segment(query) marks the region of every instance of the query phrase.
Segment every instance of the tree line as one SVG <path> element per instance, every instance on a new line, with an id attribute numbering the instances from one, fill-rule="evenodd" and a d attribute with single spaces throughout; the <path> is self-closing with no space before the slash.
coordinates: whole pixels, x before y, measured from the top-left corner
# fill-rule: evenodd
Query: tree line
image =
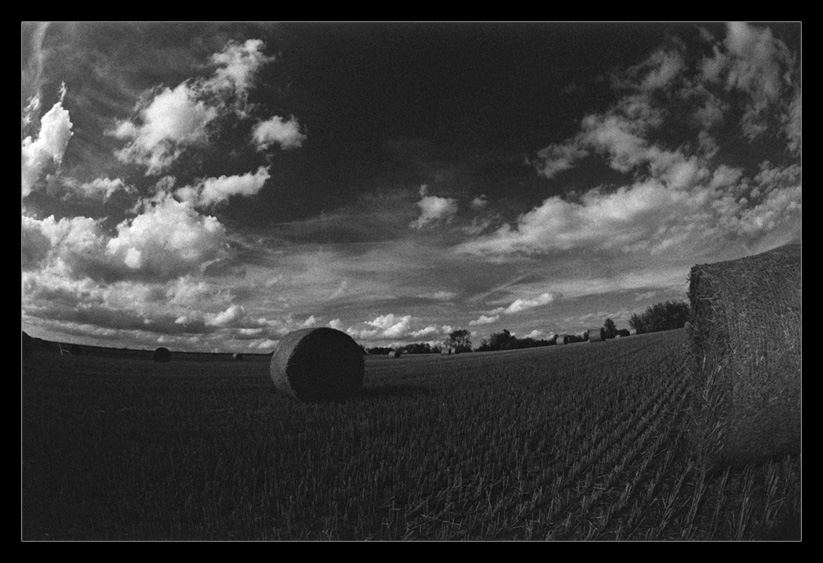
<path id="1" fill-rule="evenodd" d="M 450 349 L 454 353 L 481 351 L 510 350 L 552 345 L 556 344 L 556 336 L 550 339 L 518 338 L 507 329 L 497 333 L 492 333 L 487 339 L 483 339 L 478 347 L 472 349 L 471 334 L 468 329 L 458 329 L 451 332 L 440 346 L 422 342 L 409 344 L 399 347 L 375 347 L 367 349 L 361 345 L 361 349 L 366 353 L 373 355 L 386 355 L 393 351 L 409 354 L 441 353 L 445 349 Z M 632 314 L 628 325 L 639 334 L 682 328 L 690 318 L 690 305 L 684 301 L 666 301 L 651 306 L 641 314 Z M 619 329 L 611 318 L 607 318 L 602 327 L 604 339 L 610 339 L 619 336 L 628 336 L 632 333 L 627 329 Z M 588 341 L 588 331 L 577 335 L 572 335 L 574 341 Z"/>

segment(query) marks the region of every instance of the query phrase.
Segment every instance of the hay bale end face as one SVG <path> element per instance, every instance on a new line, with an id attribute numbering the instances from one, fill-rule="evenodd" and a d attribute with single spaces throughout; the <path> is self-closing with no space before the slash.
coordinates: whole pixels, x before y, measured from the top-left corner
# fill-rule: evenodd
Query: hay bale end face
<path id="1" fill-rule="evenodd" d="M 270 367 L 270 375 L 276 389 L 283 394 L 304 402 L 314 402 L 345 398 L 357 394 L 362 387 L 365 368 L 365 363 L 361 349 L 349 335 L 341 331 L 325 327 L 298 330 L 288 334 L 283 338 L 273 352 Z"/>
<path id="2" fill-rule="evenodd" d="M 159 347 L 154 351 L 153 356 L 153 362 L 171 362 L 171 353 L 169 349 L 164 347 Z"/>
<path id="3" fill-rule="evenodd" d="M 602 328 L 590 329 L 588 333 L 588 338 L 589 342 L 601 342 L 605 339 L 604 336 L 604 329 Z"/>
<path id="4" fill-rule="evenodd" d="M 802 360 L 801 339 L 801 249 L 799 244 L 791 244 L 757 255 L 736 260 L 695 266 L 690 271 L 689 288 L 692 316 L 687 332 L 691 351 L 694 358 L 693 377 L 697 415 L 691 435 L 711 466 L 737 466 L 800 453 L 801 371 Z"/>
<path id="5" fill-rule="evenodd" d="M 566 335 L 557 335 L 556 337 L 556 341 L 555 341 L 557 345 L 564 345 L 568 343 L 570 338 Z"/>

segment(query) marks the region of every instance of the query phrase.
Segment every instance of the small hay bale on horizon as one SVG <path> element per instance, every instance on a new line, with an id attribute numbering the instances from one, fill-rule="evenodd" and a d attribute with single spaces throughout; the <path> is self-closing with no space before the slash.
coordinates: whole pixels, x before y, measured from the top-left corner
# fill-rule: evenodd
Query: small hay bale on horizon
<path id="1" fill-rule="evenodd" d="M 555 339 L 556 346 L 557 345 L 564 345 L 568 343 L 569 343 L 569 336 L 567 335 L 557 335 Z"/>
<path id="2" fill-rule="evenodd" d="M 165 363 L 171 361 L 171 353 L 169 349 L 164 347 L 158 347 L 153 354 L 153 361 L 157 363 Z"/>
<path id="3" fill-rule="evenodd" d="M 604 336 L 605 332 L 603 328 L 590 329 L 588 332 L 588 342 L 601 342 L 605 340 Z"/>
<path id="4" fill-rule="evenodd" d="M 398 350 L 393 350 L 388 353 L 388 357 L 393 358 L 397 358 L 401 357 L 401 352 Z"/>
<path id="5" fill-rule="evenodd" d="M 693 364 L 693 387 L 697 415 L 691 435 L 710 466 L 738 466 L 800 453 L 801 423 L 801 304 L 802 300 L 801 249 L 800 244 L 789 244 L 754 256 L 728 261 L 693 266 L 689 276 L 689 297 L 693 314 L 687 332 Z"/>
<path id="6" fill-rule="evenodd" d="M 244 355 L 241 353 L 233 353 L 232 356 L 233 360 L 236 361 L 243 361 L 244 359 Z"/>
<path id="7" fill-rule="evenodd" d="M 270 375 L 276 390 L 294 399 L 305 402 L 313 402 L 347 398 L 356 394 L 361 390 L 365 369 L 365 361 L 361 349 L 349 335 L 341 331 L 326 327 L 295 330 L 284 337 L 273 351 L 270 366 Z"/>

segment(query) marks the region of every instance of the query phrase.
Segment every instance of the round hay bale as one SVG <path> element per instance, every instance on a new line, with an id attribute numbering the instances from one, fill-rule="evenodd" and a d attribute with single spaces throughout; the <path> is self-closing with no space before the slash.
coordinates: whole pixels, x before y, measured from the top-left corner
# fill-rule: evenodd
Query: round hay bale
<path id="1" fill-rule="evenodd" d="M 800 453 L 801 373 L 802 358 L 801 341 L 801 249 L 799 244 L 790 244 L 761 254 L 736 260 L 695 266 L 690 270 L 689 288 L 692 316 L 687 333 L 691 351 L 694 357 L 693 380 L 697 415 L 691 435 L 710 466 L 736 466 Z"/>
<path id="2" fill-rule="evenodd" d="M 22 358 L 27 359 L 31 358 L 33 354 L 33 338 L 24 331 L 21 331 L 21 336 L 22 340 L 21 344 L 22 350 Z"/>
<path id="3" fill-rule="evenodd" d="M 169 349 L 164 347 L 158 347 L 153 354 L 153 362 L 171 362 L 171 353 Z"/>
<path id="4" fill-rule="evenodd" d="M 401 352 L 398 350 L 394 350 L 390 352 L 389 352 L 388 356 L 392 358 L 398 358 L 401 356 Z"/>
<path id="5" fill-rule="evenodd" d="M 603 328 L 590 329 L 588 333 L 588 338 L 589 342 L 600 342 L 604 341 L 605 332 Z"/>
<path id="6" fill-rule="evenodd" d="M 569 339 L 568 335 L 557 335 L 556 338 L 556 344 L 559 345 L 564 345 L 568 343 L 569 343 Z"/>
<path id="7" fill-rule="evenodd" d="M 365 363 L 361 349 L 347 333 L 331 328 L 321 327 L 297 330 L 286 335 L 273 352 L 270 367 L 271 378 L 277 390 L 295 399 L 305 402 L 312 402 L 344 398 L 354 395 L 361 389 L 364 376 Z"/>
<path id="8" fill-rule="evenodd" d="M 233 360 L 236 361 L 243 361 L 244 359 L 244 357 L 242 353 L 234 353 L 232 356 Z"/>

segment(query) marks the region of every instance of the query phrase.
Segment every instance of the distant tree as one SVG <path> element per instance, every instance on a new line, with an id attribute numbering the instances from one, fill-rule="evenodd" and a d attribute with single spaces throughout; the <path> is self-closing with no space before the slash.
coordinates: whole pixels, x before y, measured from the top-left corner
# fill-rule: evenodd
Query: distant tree
<path id="1" fill-rule="evenodd" d="M 423 342 L 419 343 L 414 343 L 408 344 L 402 348 L 403 352 L 409 354 L 425 354 L 432 353 L 432 348 L 430 344 Z"/>
<path id="2" fill-rule="evenodd" d="M 389 347 L 375 347 L 367 349 L 370 355 L 386 355 L 393 351 L 393 349 Z"/>
<path id="3" fill-rule="evenodd" d="M 500 333 L 493 333 L 489 339 L 489 348 L 492 350 L 505 350 L 512 349 L 517 347 L 517 340 L 506 328 Z"/>
<path id="4" fill-rule="evenodd" d="M 607 318 L 603 325 L 604 333 L 604 338 L 609 339 L 614 338 L 617 334 L 617 328 L 614 322 L 611 318 Z"/>
<path id="5" fill-rule="evenodd" d="M 453 330 L 449 335 L 448 339 L 444 344 L 446 346 L 454 348 L 456 352 L 466 352 L 471 351 L 470 331 L 465 329 Z"/>
<path id="6" fill-rule="evenodd" d="M 529 337 L 518 339 L 505 328 L 501 333 L 492 333 L 488 339 L 483 339 L 481 345 L 475 350 L 482 351 L 508 350 L 529 348 L 554 344 L 554 341 L 544 340 L 539 340 Z"/>
<path id="7" fill-rule="evenodd" d="M 690 316 L 690 307 L 688 303 L 684 301 L 669 301 L 656 304 L 650 307 L 641 315 L 633 314 L 628 324 L 640 334 L 682 328 L 688 320 Z"/>

